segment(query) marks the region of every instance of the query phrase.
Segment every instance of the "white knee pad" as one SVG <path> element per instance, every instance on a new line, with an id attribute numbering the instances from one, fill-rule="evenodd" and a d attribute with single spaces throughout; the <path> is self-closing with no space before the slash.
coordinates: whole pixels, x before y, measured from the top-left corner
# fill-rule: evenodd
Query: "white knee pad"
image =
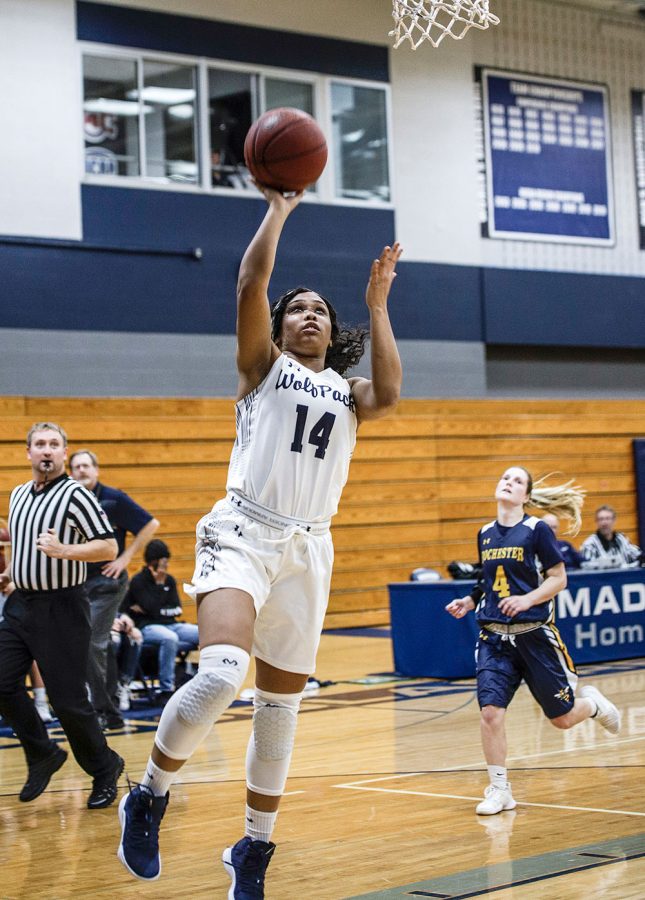
<path id="1" fill-rule="evenodd" d="M 248 744 L 246 763 L 247 787 L 257 793 L 270 796 L 280 796 L 283 792 L 287 777 L 295 735 L 298 712 L 303 693 L 289 694 L 277 694 L 256 689 L 254 701 L 253 731 Z"/>
<path id="2" fill-rule="evenodd" d="M 250 659 L 249 654 L 241 648 L 230 645 L 212 645 L 201 650 L 198 672 L 193 678 L 173 694 L 163 711 L 159 724 L 155 741 L 160 750 L 168 757 L 179 760 L 187 760 L 206 736 L 219 716 L 231 705 L 247 674 Z"/>

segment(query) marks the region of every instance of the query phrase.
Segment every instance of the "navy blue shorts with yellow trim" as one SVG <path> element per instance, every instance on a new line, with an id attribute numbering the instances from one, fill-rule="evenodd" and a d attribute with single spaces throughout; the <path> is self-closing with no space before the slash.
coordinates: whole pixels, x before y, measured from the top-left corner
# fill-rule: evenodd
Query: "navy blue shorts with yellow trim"
<path id="1" fill-rule="evenodd" d="M 547 623 L 536 630 L 508 637 L 481 629 L 476 652 L 477 674 L 477 694 L 480 708 L 487 704 L 506 709 L 523 679 L 547 717 L 553 719 L 570 711 L 575 701 L 575 691 L 577 676 L 574 664 L 555 626 Z"/>

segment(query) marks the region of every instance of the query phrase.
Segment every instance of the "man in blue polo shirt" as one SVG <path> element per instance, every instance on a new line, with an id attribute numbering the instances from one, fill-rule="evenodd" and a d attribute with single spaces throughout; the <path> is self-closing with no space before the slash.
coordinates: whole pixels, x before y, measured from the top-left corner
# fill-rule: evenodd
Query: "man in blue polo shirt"
<path id="1" fill-rule="evenodd" d="M 90 601 L 91 621 L 91 639 L 88 670 L 88 681 L 94 707 L 104 728 L 117 728 L 123 725 L 123 719 L 108 692 L 106 684 L 107 670 L 107 655 L 111 627 L 128 585 L 127 568 L 135 554 L 140 553 L 159 527 L 159 521 L 122 491 L 99 482 L 99 468 L 97 455 L 89 449 L 80 449 L 70 456 L 70 470 L 72 477 L 93 493 L 107 515 L 118 543 L 118 555 L 116 560 L 89 564 L 86 586 Z M 134 539 L 126 546 L 126 535 L 129 531 Z"/>

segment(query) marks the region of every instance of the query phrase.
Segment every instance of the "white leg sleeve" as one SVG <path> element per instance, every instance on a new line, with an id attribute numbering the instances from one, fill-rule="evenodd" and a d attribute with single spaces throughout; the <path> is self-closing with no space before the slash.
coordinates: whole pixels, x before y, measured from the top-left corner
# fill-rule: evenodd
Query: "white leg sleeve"
<path id="1" fill-rule="evenodd" d="M 290 694 L 277 694 L 256 689 L 254 702 L 253 731 L 248 744 L 246 762 L 247 787 L 257 793 L 270 796 L 280 796 L 283 792 L 287 777 L 295 735 L 298 709 L 302 698 L 302 693 Z"/>
<path id="2" fill-rule="evenodd" d="M 250 660 L 249 654 L 241 648 L 230 645 L 212 645 L 201 650 L 198 673 L 188 682 L 173 694 L 163 711 L 156 735 L 155 742 L 160 750 L 171 759 L 182 760 L 188 759 L 210 731 L 214 723 L 233 701 L 245 678 Z"/>

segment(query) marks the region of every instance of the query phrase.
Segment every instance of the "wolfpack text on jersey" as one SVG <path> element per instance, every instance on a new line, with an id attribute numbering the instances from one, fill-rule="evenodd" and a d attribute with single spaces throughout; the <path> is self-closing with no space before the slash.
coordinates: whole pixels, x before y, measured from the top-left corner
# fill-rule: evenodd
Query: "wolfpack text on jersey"
<path id="1" fill-rule="evenodd" d="M 316 374 L 283 354 L 276 361 L 262 383 L 236 404 L 236 438 L 228 474 L 227 488 L 266 508 L 294 518 L 315 522 L 329 520 L 336 512 L 341 493 L 347 479 L 350 460 L 355 445 L 357 424 L 354 401 L 348 381 L 330 368 Z"/>

